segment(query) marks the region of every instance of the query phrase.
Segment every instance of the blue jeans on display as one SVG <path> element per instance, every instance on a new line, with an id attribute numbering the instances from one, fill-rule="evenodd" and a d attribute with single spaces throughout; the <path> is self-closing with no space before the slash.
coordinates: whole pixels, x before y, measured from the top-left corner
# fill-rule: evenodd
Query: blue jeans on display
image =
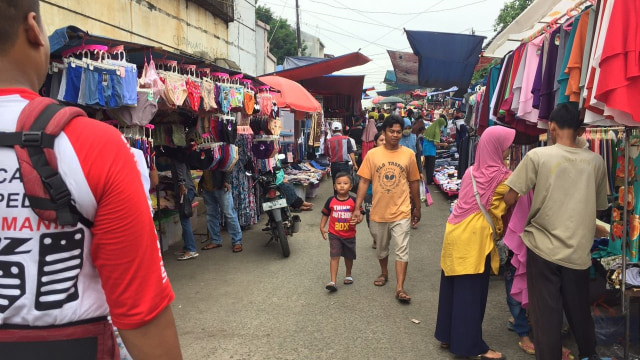
<path id="1" fill-rule="evenodd" d="M 193 231 L 189 217 L 184 217 L 180 216 L 180 221 L 182 229 L 182 236 L 184 243 L 183 250 L 190 252 L 196 252 L 197 250 L 194 236 Z M 189 202 L 192 203 L 195 196 L 195 192 L 191 189 L 187 189 L 187 197 Z"/>
<path id="2" fill-rule="evenodd" d="M 526 310 L 522 308 L 521 303 L 515 299 L 510 295 L 516 270 L 511 263 L 509 259 L 504 266 L 504 272 L 506 295 L 507 304 L 514 319 L 513 328 L 514 332 L 520 337 L 528 336 L 531 329 L 527 319 Z"/>
<path id="3" fill-rule="evenodd" d="M 238 245 L 242 243 L 242 231 L 238 219 L 237 213 L 235 209 L 231 190 L 230 192 L 222 189 L 211 191 L 203 190 L 202 195 L 205 201 L 207 223 L 207 227 L 213 244 L 222 244 L 222 239 L 220 225 L 220 209 L 225 217 L 226 227 L 231 237 L 232 245 Z"/>

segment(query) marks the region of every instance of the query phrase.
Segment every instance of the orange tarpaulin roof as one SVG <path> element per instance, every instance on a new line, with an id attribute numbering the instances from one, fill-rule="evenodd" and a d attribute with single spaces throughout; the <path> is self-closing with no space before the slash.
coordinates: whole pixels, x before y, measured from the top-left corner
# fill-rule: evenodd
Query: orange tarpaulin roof
<path id="1" fill-rule="evenodd" d="M 299 111 L 312 112 L 322 111 L 322 107 L 320 104 L 306 89 L 296 82 L 279 76 L 263 76 L 258 78 L 258 80 L 281 92 L 274 94 L 278 107 L 294 109 Z"/>

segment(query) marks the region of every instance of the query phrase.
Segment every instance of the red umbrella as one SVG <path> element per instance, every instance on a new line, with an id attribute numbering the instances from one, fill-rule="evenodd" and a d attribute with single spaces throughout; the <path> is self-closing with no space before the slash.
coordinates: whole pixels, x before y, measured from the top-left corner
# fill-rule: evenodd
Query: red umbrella
<path id="1" fill-rule="evenodd" d="M 275 89 L 281 91 L 274 95 L 278 107 L 284 108 L 288 108 L 300 111 L 309 112 L 313 112 L 322 111 L 322 107 L 318 101 L 303 87 L 297 82 L 278 76 L 264 76 L 257 79 Z"/>
<path id="2" fill-rule="evenodd" d="M 399 103 L 395 105 L 397 106 L 395 107 L 400 108 L 404 108 L 404 104 L 400 103 Z"/>
<path id="3" fill-rule="evenodd" d="M 377 103 L 385 97 L 382 96 L 375 96 L 377 97 L 373 98 L 372 103 L 375 104 L 379 104 Z"/>
<path id="4" fill-rule="evenodd" d="M 417 107 L 421 108 L 423 105 L 418 101 L 413 101 L 409 103 L 410 106 Z"/>
<path id="5" fill-rule="evenodd" d="M 427 92 L 422 93 L 417 90 L 410 95 L 414 98 L 425 98 L 427 96 Z"/>

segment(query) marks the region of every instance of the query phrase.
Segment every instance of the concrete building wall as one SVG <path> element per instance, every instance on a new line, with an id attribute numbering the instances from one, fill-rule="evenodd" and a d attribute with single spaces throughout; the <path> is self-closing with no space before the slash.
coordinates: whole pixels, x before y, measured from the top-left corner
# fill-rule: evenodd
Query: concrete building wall
<path id="1" fill-rule="evenodd" d="M 127 41 L 159 46 L 172 51 L 183 51 L 211 59 L 229 58 L 228 23 L 191 1 L 181 0 L 40 0 L 46 30 L 50 33 L 56 29 L 70 25 L 74 25 L 93 34 Z M 240 0 L 241 4 L 247 0 Z"/>
<path id="2" fill-rule="evenodd" d="M 257 70 L 258 75 L 274 72 L 276 67 L 276 58 L 270 53 L 269 48 L 268 37 L 269 25 L 265 24 L 260 21 L 256 21 L 256 48 Z"/>
<path id="3" fill-rule="evenodd" d="M 243 72 L 253 76 L 261 74 L 258 70 L 257 48 L 256 21 L 256 5 L 254 0 L 236 0 L 235 7 L 235 18 L 234 22 L 230 23 L 228 32 L 229 36 L 229 49 L 228 58 L 238 64 Z"/>
<path id="4" fill-rule="evenodd" d="M 324 49 L 325 47 L 318 37 L 305 32 L 301 30 L 301 40 L 307 47 L 305 55 L 306 56 L 321 58 L 324 58 Z"/>

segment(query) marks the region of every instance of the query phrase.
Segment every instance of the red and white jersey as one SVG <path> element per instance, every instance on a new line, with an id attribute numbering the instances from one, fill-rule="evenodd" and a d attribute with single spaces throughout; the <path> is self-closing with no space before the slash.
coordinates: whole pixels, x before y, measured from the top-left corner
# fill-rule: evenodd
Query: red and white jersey
<path id="1" fill-rule="evenodd" d="M 15 152 L 12 148 L 0 147 L 0 324 L 42 326 L 57 325 L 110 315 L 115 326 L 122 329 L 133 329 L 146 324 L 173 301 L 174 295 L 165 271 L 154 226 L 138 169 L 132 154 L 120 133 L 113 127 L 88 118 L 76 118 L 69 123 L 55 141 L 54 149 L 58 163 L 58 169 L 69 189 L 79 211 L 95 225 L 90 229 L 80 224 L 75 227 L 63 227 L 41 220 L 31 209 L 25 196 Z M 39 95 L 26 89 L 0 89 L 0 132 L 14 132 L 19 113 L 27 103 Z"/>

